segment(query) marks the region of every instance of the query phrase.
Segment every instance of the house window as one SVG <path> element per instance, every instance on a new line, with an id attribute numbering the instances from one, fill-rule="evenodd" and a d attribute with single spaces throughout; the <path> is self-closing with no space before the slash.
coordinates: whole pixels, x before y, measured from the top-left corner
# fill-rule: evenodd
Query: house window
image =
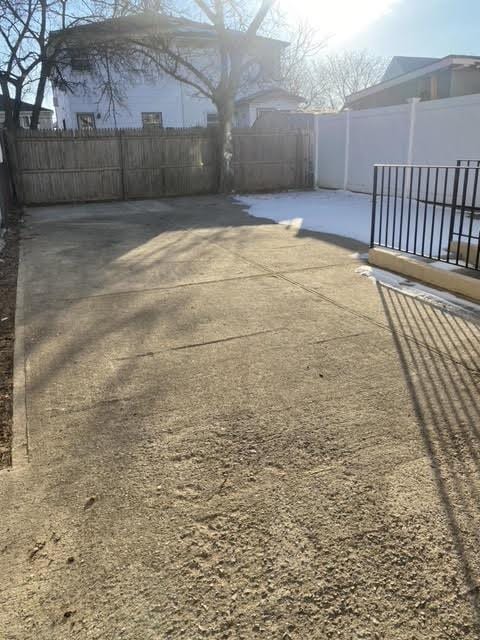
<path id="1" fill-rule="evenodd" d="M 274 108 L 257 108 L 256 111 L 256 115 L 258 119 L 262 114 L 267 113 L 275 112 L 278 110 Z"/>
<path id="2" fill-rule="evenodd" d="M 277 52 L 269 51 L 264 51 L 261 55 L 259 66 L 259 74 L 260 80 L 266 81 L 270 81 L 275 79 L 279 79 L 280 75 L 281 75 L 280 70 L 281 65 L 279 56 Z"/>
<path id="3" fill-rule="evenodd" d="M 209 112 L 211 113 L 207 113 L 207 127 L 214 127 L 218 126 L 219 123 L 218 114 L 217 112 Z"/>
<path id="4" fill-rule="evenodd" d="M 30 128 L 31 120 L 31 116 L 29 115 L 21 115 L 20 118 L 20 127 L 23 128 L 27 129 Z"/>
<path id="5" fill-rule="evenodd" d="M 95 121 L 95 117 L 94 113 L 77 113 L 77 124 L 79 129 L 84 130 L 91 130 L 96 128 Z"/>
<path id="6" fill-rule="evenodd" d="M 143 128 L 148 128 L 152 127 L 157 128 L 161 128 L 163 125 L 162 112 L 142 112 L 141 117 L 142 115 L 142 122 Z"/>
<path id="7" fill-rule="evenodd" d="M 70 62 L 72 70 L 81 72 L 90 71 L 92 67 L 91 63 L 88 57 L 87 53 L 81 50 L 77 50 L 70 53 Z"/>

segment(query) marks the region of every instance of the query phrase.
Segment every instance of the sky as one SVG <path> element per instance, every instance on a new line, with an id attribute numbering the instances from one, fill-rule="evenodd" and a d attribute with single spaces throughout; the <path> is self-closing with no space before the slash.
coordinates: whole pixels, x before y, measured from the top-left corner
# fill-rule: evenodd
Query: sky
<path id="1" fill-rule="evenodd" d="M 326 52 L 344 49 L 364 49 L 388 59 L 395 55 L 441 57 L 449 54 L 480 55 L 480 0 L 277 0 L 280 6 L 295 23 L 303 19 L 316 28 L 321 39 L 328 36 Z M 46 106 L 51 107 L 51 95 L 46 96 Z"/>
<path id="2" fill-rule="evenodd" d="M 396 55 L 440 57 L 451 54 L 480 55 L 480 0 L 279 0 L 292 19 L 306 18 L 317 28 L 320 36 L 329 35 L 328 49 L 367 49 L 375 54 L 388 57 Z"/>

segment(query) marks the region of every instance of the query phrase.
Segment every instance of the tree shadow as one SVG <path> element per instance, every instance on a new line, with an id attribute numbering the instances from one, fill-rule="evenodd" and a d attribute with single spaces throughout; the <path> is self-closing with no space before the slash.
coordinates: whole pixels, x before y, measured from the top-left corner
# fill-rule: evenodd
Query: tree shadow
<path id="1" fill-rule="evenodd" d="M 210 498 L 224 488 L 222 412 L 245 421 L 244 413 L 254 413 L 245 395 L 235 393 L 227 409 L 220 403 L 225 376 L 235 378 L 236 362 L 215 371 L 217 363 L 229 362 L 229 354 L 218 354 L 210 361 L 202 360 L 201 349 L 182 348 L 181 341 L 213 338 L 211 327 L 222 314 L 222 299 L 210 315 L 201 304 L 209 286 L 216 286 L 226 274 L 218 273 L 214 284 L 198 283 L 182 284 L 191 274 L 191 263 L 214 263 L 222 254 L 211 247 L 225 239 L 238 254 L 253 241 L 247 230 L 275 222 L 250 216 L 225 198 L 175 199 L 175 207 L 161 211 L 161 203 L 128 203 L 119 210 L 118 204 L 91 206 L 66 220 L 51 213 L 35 225 L 32 264 L 38 268 L 38 277 L 33 272 L 27 297 L 27 358 L 36 361 L 35 369 L 28 369 L 29 415 L 48 464 L 34 470 L 39 487 L 33 498 L 52 515 L 53 524 L 26 499 L 20 507 L 31 519 L 37 540 L 49 540 L 53 525 L 66 541 L 64 547 L 88 551 L 87 568 L 91 575 L 106 574 L 132 564 L 146 584 L 154 584 L 176 568 L 167 549 L 157 549 L 165 527 L 203 541 Z M 479 463 L 476 451 L 479 410 L 475 403 L 478 344 L 477 326 L 461 316 L 450 315 L 382 287 L 378 289 L 396 342 L 427 449 L 435 468 L 436 480 L 474 606 L 478 610 L 475 551 L 478 546 L 472 502 L 479 495 L 477 482 Z M 38 583 L 47 604 L 42 610 L 45 618 L 57 616 L 54 595 L 60 586 L 68 598 L 87 597 L 72 577 L 59 572 Z M 208 461 L 212 472 L 202 478 L 197 505 L 193 497 L 197 481 L 189 462 L 202 452 L 182 450 L 202 426 L 204 445 L 218 454 Z M 312 232 L 302 232 L 292 237 L 311 237 L 340 247 L 339 260 L 360 243 Z M 142 546 L 152 550 L 145 568 L 125 534 L 133 526 L 143 538 Z M 292 317 L 292 298 L 286 295 L 276 301 L 276 317 Z M 155 296 L 153 292 L 168 289 L 164 281 L 175 268 L 175 296 Z M 189 411 L 175 404 L 180 384 L 193 400 Z M 254 360 L 258 346 L 244 344 L 242 358 Z M 63 278 L 80 287 L 77 297 L 60 283 Z M 101 305 L 82 325 L 86 305 Z M 174 552 L 190 560 L 179 536 Z M 97 504 L 84 512 L 85 499 L 96 494 Z M 227 334 L 242 324 L 231 313 Z M 204 387 L 208 377 L 213 383 L 206 407 Z M 470 460 L 469 475 L 462 474 L 462 455 Z M 124 279 L 131 289 L 121 292 L 115 280 Z M 133 302 L 136 281 L 143 299 Z M 471 346 L 466 350 L 457 351 L 458 340 Z M 120 298 L 125 292 L 124 302 L 113 303 L 112 294 Z M 207 462 L 198 465 L 197 475 L 204 471 Z M 270 304 L 268 300 L 257 307 L 261 312 Z M 147 280 L 153 296 L 145 296 Z M 265 399 L 260 392 L 256 398 L 263 406 Z M 206 242 L 202 242 L 202 230 L 208 230 Z M 250 379 L 250 389 L 262 386 Z M 159 510 L 158 485 L 163 499 Z M 255 329 L 244 323 L 244 332 Z M 236 238 L 228 230 L 241 231 Z M 149 523 L 141 532 L 139 523 Z M 81 260 L 83 272 L 76 273 Z"/>

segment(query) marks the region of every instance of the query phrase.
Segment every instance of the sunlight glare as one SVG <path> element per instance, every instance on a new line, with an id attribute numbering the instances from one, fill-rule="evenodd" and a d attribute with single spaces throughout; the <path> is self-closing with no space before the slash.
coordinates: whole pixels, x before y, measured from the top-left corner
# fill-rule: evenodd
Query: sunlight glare
<path id="1" fill-rule="evenodd" d="M 305 0 L 298 2 L 298 0 L 280 0 L 279 5 L 292 19 L 303 20 L 307 19 L 319 32 L 322 37 L 331 37 L 330 44 L 344 41 L 363 30 L 372 23 L 391 11 L 396 6 L 403 0 Z"/>

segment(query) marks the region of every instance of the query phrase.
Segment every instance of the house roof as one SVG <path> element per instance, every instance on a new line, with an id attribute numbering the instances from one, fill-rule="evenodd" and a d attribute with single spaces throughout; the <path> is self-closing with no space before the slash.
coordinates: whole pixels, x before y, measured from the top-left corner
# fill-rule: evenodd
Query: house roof
<path id="1" fill-rule="evenodd" d="M 159 29 L 166 33 L 171 33 L 184 36 L 210 40 L 216 38 L 216 32 L 213 25 L 183 18 L 170 16 L 151 11 L 142 13 L 103 20 L 104 21 L 89 23 L 51 32 L 51 38 L 73 36 L 77 39 L 92 37 L 119 35 L 135 32 Z M 281 47 L 288 47 L 289 43 L 279 39 L 256 36 L 256 40 L 272 42 Z"/>
<path id="2" fill-rule="evenodd" d="M 409 72 L 414 71 L 420 68 L 438 61 L 441 58 L 425 57 L 398 56 L 394 56 L 390 62 L 382 78 L 382 81 L 386 81 Z"/>
<path id="3" fill-rule="evenodd" d="M 369 96 L 389 88 L 431 73 L 443 70 L 454 66 L 463 67 L 475 66 L 480 68 L 480 56 L 449 55 L 439 59 L 432 63 L 428 63 L 418 68 L 389 79 L 383 80 L 377 84 L 347 96 L 345 104 L 346 107 L 361 98 Z"/>
<path id="4" fill-rule="evenodd" d="M 20 111 L 29 111 L 33 110 L 34 106 L 32 103 L 24 102 L 26 101 L 21 101 Z M 5 96 L 1 95 L 0 96 L 0 111 L 4 111 L 5 109 L 5 102 L 6 104 Z M 54 112 L 50 109 L 42 107 L 41 110 L 43 112 L 48 112 L 52 113 Z"/>
<path id="5" fill-rule="evenodd" d="M 299 102 L 304 102 L 305 100 L 303 97 L 292 93 L 280 87 L 271 87 L 259 91 L 249 95 L 238 98 L 235 103 L 236 105 L 240 105 L 245 103 L 249 103 L 258 99 L 270 97 L 275 97 L 290 98 L 298 101 Z"/>

